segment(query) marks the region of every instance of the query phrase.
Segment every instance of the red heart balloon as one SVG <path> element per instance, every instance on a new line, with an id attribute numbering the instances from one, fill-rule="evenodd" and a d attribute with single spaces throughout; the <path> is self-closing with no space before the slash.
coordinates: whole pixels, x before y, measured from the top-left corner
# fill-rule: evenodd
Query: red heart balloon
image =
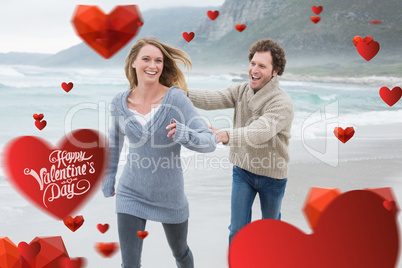
<path id="1" fill-rule="evenodd" d="M 41 130 L 45 128 L 47 124 L 46 120 L 41 121 L 37 120 L 35 122 L 35 126 L 40 130 Z"/>
<path id="2" fill-rule="evenodd" d="M 348 127 L 344 130 L 343 128 L 339 127 L 335 127 L 334 132 L 335 135 L 341 142 L 345 143 L 350 139 L 352 138 L 355 132 L 353 127 Z"/>
<path id="3" fill-rule="evenodd" d="M 245 30 L 246 26 L 245 24 L 240 24 L 242 25 L 236 24 L 235 27 L 237 31 L 241 32 Z"/>
<path id="4" fill-rule="evenodd" d="M 82 257 L 73 258 L 65 257 L 60 259 L 59 263 L 61 267 L 62 268 L 82 268 L 86 266 L 86 259 Z"/>
<path id="5" fill-rule="evenodd" d="M 147 237 L 148 233 L 147 231 L 138 231 L 137 234 L 141 239 L 145 239 Z"/>
<path id="6" fill-rule="evenodd" d="M 61 141 L 59 145 L 54 148 L 44 140 L 33 136 L 25 136 L 19 137 L 7 143 L 4 153 L 4 161 L 3 165 L 8 178 L 15 188 L 19 191 L 36 206 L 55 217 L 61 220 L 70 215 L 88 200 L 91 195 L 96 192 L 99 184 L 100 184 L 107 160 L 107 143 L 106 139 L 103 135 L 96 131 L 88 129 L 80 129 L 72 132 L 65 136 Z"/>
<path id="7" fill-rule="evenodd" d="M 98 223 L 97 228 L 101 233 L 105 233 L 109 228 L 109 224 L 99 224 Z"/>
<path id="8" fill-rule="evenodd" d="M 70 82 L 68 84 L 64 82 L 61 84 L 61 85 L 64 91 L 68 92 L 73 88 L 73 84 L 74 83 Z"/>
<path id="9" fill-rule="evenodd" d="M 43 119 L 44 117 L 44 115 L 43 114 L 39 114 L 38 116 L 38 114 L 34 114 L 33 117 L 35 120 L 39 120 L 39 121 Z"/>
<path id="10" fill-rule="evenodd" d="M 41 246 L 39 242 L 34 242 L 30 244 L 28 244 L 25 242 L 20 242 L 18 245 L 18 249 L 23 258 L 24 258 L 29 261 L 36 257 L 39 253 L 41 249 Z"/>
<path id="11" fill-rule="evenodd" d="M 380 48 L 379 42 L 373 41 L 370 42 L 370 38 L 367 38 L 369 39 L 365 42 L 359 42 L 356 47 L 358 52 L 366 61 L 370 61 L 378 52 Z"/>
<path id="12" fill-rule="evenodd" d="M 290 268 L 296 267 L 301 268 L 354 268 L 358 267 L 373 268 L 394 268 L 398 259 L 399 245 L 399 234 L 397 221 L 395 214 L 383 207 L 383 198 L 373 192 L 362 190 L 357 190 L 344 193 L 331 202 L 321 215 L 314 230 L 311 234 L 306 234 L 292 225 L 282 221 L 268 219 L 255 221 L 241 229 L 233 239 L 229 251 L 229 267 L 234 268 L 242 268 L 246 267 L 259 268 L 273 267 Z"/>
<path id="13" fill-rule="evenodd" d="M 101 256 L 105 257 L 111 257 L 118 249 L 118 243 L 113 242 L 111 243 L 107 243 L 99 242 L 95 244 L 95 248 Z"/>
<path id="14" fill-rule="evenodd" d="M 382 87 L 379 92 L 380 96 L 384 102 L 388 104 L 389 106 L 393 106 L 395 103 L 399 101 L 399 100 L 402 96 L 402 89 L 399 87 L 395 87 L 391 90 L 387 87 Z"/>
<path id="15" fill-rule="evenodd" d="M 94 6 L 78 5 L 72 19 L 72 23 L 77 33 L 82 39 L 88 45 L 103 57 L 107 59 L 111 57 L 127 44 L 137 33 L 140 27 L 139 23 L 143 21 L 139 10 L 136 5 L 116 6 L 109 15 L 103 13 L 98 6 Z"/>
<path id="16" fill-rule="evenodd" d="M 84 222 L 84 220 L 83 216 L 77 216 L 74 218 L 70 217 L 72 216 L 67 216 L 67 217 L 63 219 L 64 224 L 72 231 L 74 232 L 80 228 L 83 224 Z"/>
<path id="17" fill-rule="evenodd" d="M 323 8 L 322 6 L 317 6 L 319 7 L 314 6 L 313 5 L 312 10 L 316 15 L 318 15 L 322 12 Z"/>
<path id="18" fill-rule="evenodd" d="M 310 18 L 313 23 L 316 24 L 320 21 L 320 17 L 319 16 L 315 17 L 316 16 L 311 16 L 311 18 Z"/>
<path id="19" fill-rule="evenodd" d="M 195 35 L 194 32 L 186 33 L 188 32 L 183 32 L 183 38 L 188 42 L 189 42 L 193 39 Z"/>
<path id="20" fill-rule="evenodd" d="M 207 13 L 207 15 L 211 20 L 215 20 L 219 15 L 219 11 L 210 11 L 210 9 Z"/>

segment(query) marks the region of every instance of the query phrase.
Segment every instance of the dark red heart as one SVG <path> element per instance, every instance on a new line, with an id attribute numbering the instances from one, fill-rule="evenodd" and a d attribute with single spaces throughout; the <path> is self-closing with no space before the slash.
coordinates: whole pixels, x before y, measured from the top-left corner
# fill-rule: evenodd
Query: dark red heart
<path id="1" fill-rule="evenodd" d="M 313 12 L 317 15 L 318 15 L 322 12 L 323 8 L 322 6 L 318 6 L 317 8 L 317 6 L 313 6 L 312 9 Z"/>
<path id="2" fill-rule="evenodd" d="M 92 194 L 96 192 L 99 185 L 102 179 L 107 159 L 107 143 L 106 139 L 103 135 L 96 131 L 88 129 L 80 129 L 72 132 L 67 135 L 60 141 L 59 145 L 54 148 L 43 139 L 31 136 L 26 136 L 18 137 L 6 144 L 4 152 L 3 165 L 8 178 L 14 187 L 32 203 L 53 216 L 61 220 L 70 215 L 87 201 Z"/>
<path id="3" fill-rule="evenodd" d="M 74 218 L 70 217 L 72 216 L 67 216 L 67 217 L 63 219 L 64 224 L 72 231 L 74 232 L 80 228 L 83 224 L 84 223 L 84 219 L 83 216 L 79 215 L 81 216 L 77 216 Z"/>
<path id="4" fill-rule="evenodd" d="M 109 15 L 106 14 L 97 6 L 78 5 L 72 19 L 72 23 L 77 33 L 82 39 L 88 45 L 103 57 L 107 59 L 111 57 L 127 44 L 137 33 L 139 28 L 139 24 L 143 21 L 139 10 L 136 5 L 116 6 Z"/>
<path id="5" fill-rule="evenodd" d="M 388 104 L 390 106 L 392 106 L 399 101 L 399 100 L 402 96 L 402 89 L 399 87 L 395 87 L 391 90 L 387 87 L 382 87 L 379 92 L 380 96 L 384 102 Z"/>
<path id="6" fill-rule="evenodd" d="M 95 248 L 101 256 L 105 257 L 111 257 L 118 249 L 118 243 L 113 242 L 111 243 L 107 243 L 99 242 L 95 244 Z"/>
<path id="7" fill-rule="evenodd" d="M 38 116 L 38 114 L 34 114 L 33 117 L 35 120 L 39 120 L 39 121 L 43 119 L 44 117 L 44 115 L 43 114 L 39 114 Z"/>
<path id="8" fill-rule="evenodd" d="M 145 239 L 148 235 L 148 232 L 146 231 L 138 231 L 137 234 L 141 239 Z"/>
<path id="9" fill-rule="evenodd" d="M 41 249 L 41 246 L 39 242 L 34 242 L 30 244 L 28 244 L 25 242 L 20 242 L 18 245 L 18 249 L 20 253 L 25 259 L 29 261 L 35 258 L 39 253 Z"/>
<path id="10" fill-rule="evenodd" d="M 210 11 L 210 9 L 207 13 L 207 15 L 211 20 L 215 20 L 219 15 L 219 11 Z"/>
<path id="11" fill-rule="evenodd" d="M 344 130 L 343 128 L 339 127 L 335 127 L 334 132 L 335 136 L 342 142 L 345 143 L 350 139 L 352 138 L 355 133 L 354 128 L 352 127 L 348 127 Z"/>
<path id="12" fill-rule="evenodd" d="M 82 268 L 86 266 L 86 259 L 82 257 L 73 258 L 65 257 L 60 259 L 59 263 L 61 267 L 59 268 Z"/>
<path id="13" fill-rule="evenodd" d="M 246 226 L 238 232 L 232 241 L 229 251 L 229 267 L 234 268 L 242 268 L 246 267 L 259 268 L 273 267 L 290 268 L 300 267 L 305 268 L 354 268 L 358 267 L 373 268 L 395 268 L 399 251 L 399 235 L 397 219 L 394 213 L 384 208 L 383 203 L 384 199 L 373 192 L 362 190 L 355 190 L 340 195 L 328 205 L 319 218 L 315 230 L 310 234 L 306 234 L 294 226 L 282 221 L 265 219 L 256 221 Z"/>
<path id="14" fill-rule="evenodd" d="M 241 24 L 240 26 L 240 24 L 236 24 L 235 27 L 237 31 L 241 32 L 245 30 L 246 29 L 246 25 L 245 24 Z"/>
<path id="15" fill-rule="evenodd" d="M 195 35 L 194 32 L 186 33 L 188 32 L 183 32 L 183 38 L 188 42 L 189 42 L 193 39 Z"/>
<path id="16" fill-rule="evenodd" d="M 47 124 L 46 120 L 41 121 L 37 120 L 35 122 L 35 126 L 40 130 L 41 130 L 45 128 Z"/>
<path id="17" fill-rule="evenodd" d="M 320 21 L 320 17 L 319 16 L 315 17 L 316 16 L 311 16 L 311 18 L 310 18 L 313 23 L 316 24 Z"/>
<path id="18" fill-rule="evenodd" d="M 359 42 L 356 47 L 359 54 L 367 61 L 369 61 L 379 52 L 380 46 L 378 42 L 371 40 L 371 42 L 369 37 L 366 41 L 364 41 L 367 37 L 366 38 L 362 40 L 365 42 Z"/>
<path id="19" fill-rule="evenodd" d="M 109 224 L 99 224 L 98 223 L 97 228 L 101 233 L 105 233 L 109 228 Z"/>
<path id="20" fill-rule="evenodd" d="M 61 84 L 61 85 L 64 91 L 68 92 L 73 88 L 73 84 L 74 83 L 70 82 L 68 84 L 64 82 Z"/>

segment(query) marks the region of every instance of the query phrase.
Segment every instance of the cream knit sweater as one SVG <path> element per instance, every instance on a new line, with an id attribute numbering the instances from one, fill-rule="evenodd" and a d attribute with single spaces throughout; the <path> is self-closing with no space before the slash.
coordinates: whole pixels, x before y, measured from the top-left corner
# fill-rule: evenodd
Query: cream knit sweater
<path id="1" fill-rule="evenodd" d="M 292 121 L 294 116 L 293 103 L 289 95 L 280 89 L 277 77 L 275 77 L 256 93 L 249 87 L 249 83 L 237 84 L 222 90 L 200 90 L 188 89 L 188 96 L 196 107 L 207 110 L 234 108 L 233 129 L 227 130 L 229 136 L 230 154 L 229 158 L 231 163 L 239 167 L 258 175 L 268 176 L 277 179 L 282 179 L 287 178 L 289 158 L 288 149 Z"/>

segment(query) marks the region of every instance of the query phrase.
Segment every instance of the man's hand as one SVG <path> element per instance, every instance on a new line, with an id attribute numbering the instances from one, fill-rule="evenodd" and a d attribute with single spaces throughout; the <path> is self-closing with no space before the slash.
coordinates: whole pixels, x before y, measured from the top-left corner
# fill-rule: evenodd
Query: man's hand
<path id="1" fill-rule="evenodd" d="M 217 143 L 221 143 L 220 142 L 224 143 L 228 143 L 229 141 L 229 139 L 228 132 L 226 131 L 219 130 L 215 128 L 210 125 L 208 125 L 209 129 L 216 135 L 217 139 Z"/>

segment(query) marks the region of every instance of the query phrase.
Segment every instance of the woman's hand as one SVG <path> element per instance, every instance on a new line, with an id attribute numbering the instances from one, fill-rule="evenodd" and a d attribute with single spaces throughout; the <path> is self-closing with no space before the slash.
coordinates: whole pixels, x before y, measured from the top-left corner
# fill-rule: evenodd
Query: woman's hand
<path id="1" fill-rule="evenodd" d="M 173 119 L 171 123 L 171 124 L 166 127 L 167 130 L 172 129 L 168 132 L 167 137 L 171 137 L 171 135 L 173 139 L 175 136 L 176 127 L 176 123 Z"/>

